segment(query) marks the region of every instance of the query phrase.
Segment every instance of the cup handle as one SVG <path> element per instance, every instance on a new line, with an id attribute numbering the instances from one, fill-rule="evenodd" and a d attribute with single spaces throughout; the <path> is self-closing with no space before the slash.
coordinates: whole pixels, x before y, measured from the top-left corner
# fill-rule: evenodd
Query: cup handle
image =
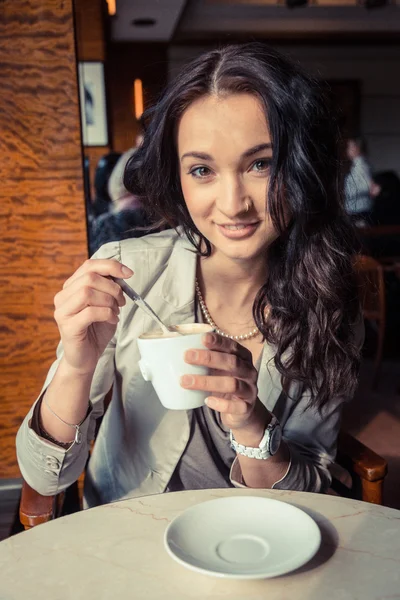
<path id="1" fill-rule="evenodd" d="M 152 379 L 151 373 L 149 367 L 146 362 L 142 359 L 140 359 L 138 364 L 143 377 L 145 381 L 151 381 Z"/>

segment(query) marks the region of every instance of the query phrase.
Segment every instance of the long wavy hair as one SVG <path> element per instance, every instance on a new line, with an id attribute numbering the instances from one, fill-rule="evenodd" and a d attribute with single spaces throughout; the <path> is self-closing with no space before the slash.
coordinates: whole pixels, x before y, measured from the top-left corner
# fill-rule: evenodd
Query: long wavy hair
<path id="1" fill-rule="evenodd" d="M 191 103 L 203 96 L 248 93 L 258 98 L 264 108 L 273 144 L 273 153 L 267 199 L 267 208 L 279 236 L 267 250 L 266 279 L 255 300 L 253 308 L 254 319 L 265 340 L 276 346 L 275 363 L 286 389 L 291 381 L 302 382 L 310 394 L 310 404 L 322 409 L 335 395 L 349 397 L 356 388 L 360 358 L 354 335 L 354 326 L 360 311 L 357 283 L 352 260 L 356 244 L 354 230 L 344 212 L 341 187 L 338 129 L 323 86 L 302 71 L 298 65 L 261 43 L 250 43 L 242 45 L 232 45 L 204 54 L 189 64 L 169 86 L 155 106 L 144 114 L 145 135 L 143 143 L 127 165 L 124 182 L 128 190 L 145 198 L 145 204 L 152 215 L 172 227 L 181 227 L 200 255 L 210 256 L 211 245 L 196 228 L 190 216 L 181 189 L 176 141 L 177 130 L 181 116 Z M 284 204 L 290 211 L 289 225 L 283 213 Z"/>

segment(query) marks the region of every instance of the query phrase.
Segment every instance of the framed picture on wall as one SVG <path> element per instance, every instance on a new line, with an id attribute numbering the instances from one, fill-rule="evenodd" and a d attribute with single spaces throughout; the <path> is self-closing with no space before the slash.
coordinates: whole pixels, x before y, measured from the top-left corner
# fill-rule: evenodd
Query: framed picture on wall
<path id="1" fill-rule="evenodd" d="M 102 62 L 80 62 L 78 71 L 79 75 L 79 86 L 80 96 L 82 137 L 84 146 L 108 146 L 108 135 L 106 101 L 104 74 L 104 66 Z"/>

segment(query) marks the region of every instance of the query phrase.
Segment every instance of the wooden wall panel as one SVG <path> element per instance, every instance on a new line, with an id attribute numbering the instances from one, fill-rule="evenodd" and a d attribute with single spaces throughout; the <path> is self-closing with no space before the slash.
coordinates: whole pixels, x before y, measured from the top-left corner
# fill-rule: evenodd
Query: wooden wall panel
<path id="1" fill-rule="evenodd" d="M 39 3 L 32 0 L 3 0 L 1 4 L 0 35 L 0 168 L 0 219 L 1 225 L 0 248 L 0 477 L 19 477 L 15 453 L 15 437 L 18 426 L 37 395 L 53 358 L 58 339 L 58 332 L 53 319 L 53 297 L 64 281 L 87 256 L 86 224 L 82 174 L 82 160 L 73 20 L 71 0 L 43 0 Z"/>
<path id="2" fill-rule="evenodd" d="M 74 4 L 75 12 L 75 19 L 77 42 L 77 52 L 79 61 L 100 61 L 104 62 L 106 54 L 105 49 L 105 42 L 104 27 L 106 12 L 106 3 L 102 0 L 75 0 Z"/>

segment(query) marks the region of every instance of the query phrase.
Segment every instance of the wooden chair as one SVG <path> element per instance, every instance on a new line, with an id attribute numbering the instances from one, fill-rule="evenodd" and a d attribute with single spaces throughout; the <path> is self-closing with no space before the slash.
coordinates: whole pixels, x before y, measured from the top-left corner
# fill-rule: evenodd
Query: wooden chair
<path id="1" fill-rule="evenodd" d="M 383 347 L 385 334 L 386 318 L 385 288 L 383 266 L 376 260 L 370 256 L 362 255 L 356 256 L 355 265 L 356 271 L 359 277 L 362 308 L 364 318 L 372 323 L 377 331 L 377 348 L 374 367 L 372 389 L 376 388 L 382 361 Z"/>
<path id="2" fill-rule="evenodd" d="M 331 490 L 338 495 L 357 499 L 376 504 L 382 504 L 383 482 L 387 472 L 387 464 L 385 460 L 356 439 L 347 433 L 341 432 L 339 436 L 337 462 L 345 476 L 336 478 L 337 470 L 333 470 L 333 479 Z M 82 508 L 81 503 L 78 499 L 78 487 L 77 483 L 72 486 L 64 493 L 53 496 L 42 496 L 30 487 L 27 483 L 23 482 L 19 513 L 21 522 L 25 529 L 29 529 L 35 526 L 49 521 L 61 515 L 65 505 L 69 505 L 66 513 Z"/>

